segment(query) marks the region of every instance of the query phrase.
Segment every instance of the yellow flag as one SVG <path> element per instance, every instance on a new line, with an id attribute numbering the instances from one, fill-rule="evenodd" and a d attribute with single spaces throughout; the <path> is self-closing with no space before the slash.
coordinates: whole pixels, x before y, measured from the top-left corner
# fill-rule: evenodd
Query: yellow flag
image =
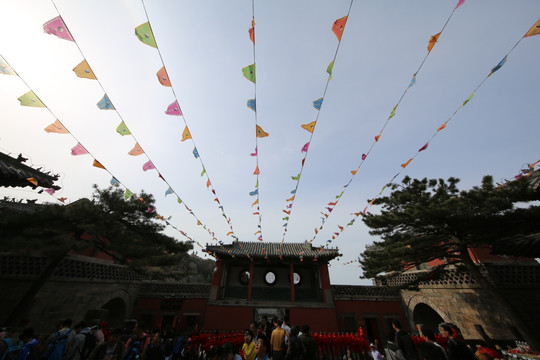
<path id="1" fill-rule="evenodd" d="M 21 106 L 40 107 L 45 107 L 45 106 L 35 94 L 33 91 L 29 91 L 23 95 L 18 98 L 19 101 Z"/>
<path id="2" fill-rule="evenodd" d="M 188 139 L 192 139 L 191 135 L 187 126 L 186 126 L 184 130 L 182 136 L 182 140 L 180 141 L 184 141 Z"/>
<path id="3" fill-rule="evenodd" d="M 95 75 L 89 65 L 85 59 L 74 68 L 73 70 L 78 77 L 82 78 L 93 79 L 97 79 Z"/>
<path id="4" fill-rule="evenodd" d="M 256 137 L 260 138 L 269 136 L 269 134 L 264 131 L 259 125 L 256 125 Z"/>
<path id="5" fill-rule="evenodd" d="M 405 168 L 412 162 L 413 158 L 410 158 L 406 163 L 402 164 L 401 165 L 402 168 Z"/>
<path id="6" fill-rule="evenodd" d="M 34 186 L 38 186 L 38 183 L 36 179 L 32 177 L 28 178 L 27 177 L 27 181 L 28 181 L 34 185 Z"/>
<path id="7" fill-rule="evenodd" d="M 524 36 L 525 37 L 533 36 L 536 35 L 540 34 L 540 19 L 538 19 L 538 20 Z"/>
<path id="8" fill-rule="evenodd" d="M 438 34 L 431 36 L 427 49 L 428 49 L 428 54 L 431 51 L 438 39 L 441 33 L 440 31 Z"/>
<path id="9" fill-rule="evenodd" d="M 316 121 L 309 122 L 311 123 L 301 125 L 302 128 L 310 132 L 311 133 L 313 133 L 316 123 Z"/>

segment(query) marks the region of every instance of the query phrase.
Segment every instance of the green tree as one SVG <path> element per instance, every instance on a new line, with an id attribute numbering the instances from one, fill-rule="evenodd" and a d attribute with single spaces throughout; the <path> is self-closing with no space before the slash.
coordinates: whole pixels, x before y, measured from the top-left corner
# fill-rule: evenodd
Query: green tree
<path id="1" fill-rule="evenodd" d="M 191 243 L 179 241 L 162 233 L 165 226 L 158 221 L 154 205 L 155 201 L 152 195 L 142 192 L 139 196 L 124 200 L 123 191 L 117 188 L 100 189 L 94 185 L 95 189 L 92 200 L 82 199 L 66 206 L 49 204 L 37 205 L 29 212 L 21 212 L 5 211 L 0 214 L 0 229 L 2 229 L 2 252 L 21 253 L 36 251 L 48 257 L 48 265 L 30 288 L 5 321 L 6 325 L 16 325 L 28 311 L 34 297 L 70 251 L 80 251 L 91 248 L 101 251 L 110 255 L 116 263 L 128 265 L 134 270 L 149 273 L 155 268 L 160 270 L 158 274 L 164 276 L 162 269 L 180 262 L 188 256 L 186 252 L 192 248 Z"/>
<path id="2" fill-rule="evenodd" d="M 459 179 L 449 177 L 448 181 L 431 179 L 413 180 L 407 177 L 399 184 L 393 184 L 391 195 L 375 200 L 374 204 L 382 206 L 379 214 L 367 213 L 362 220 L 370 229 L 370 234 L 381 237 L 383 241 L 376 241 L 371 249 L 367 250 L 360 256 L 365 278 L 378 278 L 384 280 L 399 275 L 411 267 L 437 259 L 445 259 L 444 264 L 430 268 L 417 281 L 438 276 L 448 267 L 452 265 L 464 267 L 479 285 L 488 291 L 505 307 L 517 327 L 533 347 L 540 348 L 540 342 L 537 335 L 513 308 L 488 279 L 484 277 L 469 255 L 468 248 L 488 245 L 494 247 L 511 237 L 540 233 L 540 208 L 531 202 L 538 199 L 538 194 L 530 186 L 525 176 L 502 187 L 494 187 L 492 176 L 485 176 L 481 185 L 466 191 L 460 191 L 457 186 Z M 515 255 L 532 256 L 529 253 Z"/>

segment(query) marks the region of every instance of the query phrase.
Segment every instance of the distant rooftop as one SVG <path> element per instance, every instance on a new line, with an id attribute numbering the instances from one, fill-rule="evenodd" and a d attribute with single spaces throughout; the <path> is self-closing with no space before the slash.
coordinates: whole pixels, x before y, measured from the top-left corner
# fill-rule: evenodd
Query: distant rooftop
<path id="1" fill-rule="evenodd" d="M 206 251 L 215 254 L 219 259 L 236 258 L 247 259 L 248 256 L 254 259 L 281 259 L 302 259 L 306 261 L 311 261 L 318 259 L 328 261 L 342 255 L 335 249 L 330 249 L 322 247 L 314 247 L 309 243 L 279 243 L 257 242 L 236 242 L 234 243 L 225 245 L 206 245 Z"/>
<path id="2" fill-rule="evenodd" d="M 30 187 L 34 189 L 38 187 L 51 188 L 58 190 L 61 188 L 53 183 L 60 177 L 57 175 L 41 172 L 40 168 L 35 169 L 23 163 L 28 160 L 20 155 L 16 158 L 0 152 L 0 186 L 11 187 Z M 33 179 L 37 184 L 30 180 L 28 179 Z"/>

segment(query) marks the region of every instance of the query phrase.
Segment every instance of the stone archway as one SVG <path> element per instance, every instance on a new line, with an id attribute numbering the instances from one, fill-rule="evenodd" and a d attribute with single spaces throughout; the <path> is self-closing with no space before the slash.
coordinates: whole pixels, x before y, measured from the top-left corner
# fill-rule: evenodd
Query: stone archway
<path id="1" fill-rule="evenodd" d="M 430 329 L 436 332 L 438 331 L 438 326 L 445 321 L 438 312 L 428 305 L 424 303 L 418 303 L 413 310 L 413 320 L 415 324 L 423 324 L 423 328 Z"/>
<path id="2" fill-rule="evenodd" d="M 121 325 L 125 317 L 126 313 L 126 304 L 123 299 L 118 297 L 113 299 L 112 299 L 102 306 L 101 308 L 103 311 L 103 319 L 112 327 L 117 327 Z"/>

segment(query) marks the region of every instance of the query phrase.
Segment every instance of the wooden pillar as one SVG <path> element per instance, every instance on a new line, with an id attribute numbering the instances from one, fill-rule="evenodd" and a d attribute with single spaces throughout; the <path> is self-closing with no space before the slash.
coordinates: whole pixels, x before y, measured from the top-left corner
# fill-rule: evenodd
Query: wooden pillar
<path id="1" fill-rule="evenodd" d="M 290 264 L 290 272 L 289 277 L 290 275 L 291 296 L 291 302 L 295 302 L 295 295 L 294 276 L 294 267 L 292 261 Z"/>
<path id="2" fill-rule="evenodd" d="M 251 275 L 249 276 L 248 289 L 248 301 L 252 301 L 252 288 L 253 278 L 254 264 L 252 260 L 250 263 L 249 274 Z"/>

